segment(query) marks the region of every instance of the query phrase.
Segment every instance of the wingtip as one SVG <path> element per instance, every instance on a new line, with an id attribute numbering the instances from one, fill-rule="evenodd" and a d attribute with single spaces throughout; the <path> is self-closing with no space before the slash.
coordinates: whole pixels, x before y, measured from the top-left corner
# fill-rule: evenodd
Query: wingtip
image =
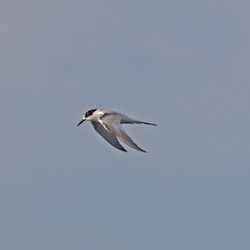
<path id="1" fill-rule="evenodd" d="M 119 150 L 123 152 L 126 152 L 127 154 L 127 150 L 126 149 L 122 147 L 123 148 L 116 148 Z"/>
<path id="2" fill-rule="evenodd" d="M 137 150 L 144 153 L 148 153 L 146 151 L 141 148 L 137 146 L 139 148 L 134 148 Z"/>
<path id="3" fill-rule="evenodd" d="M 152 123 L 143 122 L 143 124 L 155 126 L 158 126 L 158 124 Z"/>

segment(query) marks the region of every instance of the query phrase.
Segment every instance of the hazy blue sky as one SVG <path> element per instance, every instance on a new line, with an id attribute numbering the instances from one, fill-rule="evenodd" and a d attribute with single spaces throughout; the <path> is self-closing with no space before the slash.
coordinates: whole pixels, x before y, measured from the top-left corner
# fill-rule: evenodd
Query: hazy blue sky
<path id="1" fill-rule="evenodd" d="M 180 1 L 154 0 L 103 1 L 99 0 L 74 1 L 56 0 L 32 1 L 0 1 L 0 42 L 1 46 L 0 71 L 1 138 L 0 143 L 0 250 L 69 250 L 166 250 L 250 250 L 250 42 L 250 2 L 242 0 Z M 138 145 L 149 153 L 145 154 L 125 146 L 129 153 L 118 151 L 103 140 L 87 122 L 77 128 L 76 126 L 86 111 L 93 108 L 104 108 L 118 111 L 141 120 L 158 123 L 158 127 L 138 125 L 126 125 L 125 129 Z"/>

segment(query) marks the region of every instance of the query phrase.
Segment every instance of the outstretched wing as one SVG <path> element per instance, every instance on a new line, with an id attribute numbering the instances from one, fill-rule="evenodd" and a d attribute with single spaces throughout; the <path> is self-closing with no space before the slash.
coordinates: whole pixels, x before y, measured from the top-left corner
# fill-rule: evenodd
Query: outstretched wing
<path id="1" fill-rule="evenodd" d="M 108 113 L 106 114 L 105 114 L 101 117 L 99 119 L 100 122 L 107 131 L 115 136 L 129 146 L 140 151 L 145 152 L 146 152 L 137 145 L 134 142 L 130 137 L 126 134 L 121 125 L 121 122 L 122 114 L 116 113 Z"/>
<path id="2" fill-rule="evenodd" d="M 124 146 L 122 146 L 114 135 L 106 130 L 103 126 L 103 125 L 98 122 L 91 121 L 92 124 L 95 130 L 108 142 L 113 146 L 120 150 L 127 152 L 127 150 L 122 147 Z"/>
<path id="3" fill-rule="evenodd" d="M 137 120 L 136 120 L 125 115 L 121 114 L 121 118 L 120 123 L 122 124 L 126 123 L 131 124 L 143 124 L 157 126 L 157 124 L 145 122 Z"/>

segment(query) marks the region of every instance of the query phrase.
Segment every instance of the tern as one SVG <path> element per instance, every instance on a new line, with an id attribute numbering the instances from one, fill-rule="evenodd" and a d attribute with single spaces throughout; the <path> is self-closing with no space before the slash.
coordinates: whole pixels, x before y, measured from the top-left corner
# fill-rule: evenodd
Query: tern
<path id="1" fill-rule="evenodd" d="M 146 151 L 141 148 L 137 145 L 135 143 L 126 133 L 122 128 L 121 124 L 143 124 L 157 126 L 157 124 L 140 121 L 129 117 L 123 114 L 114 111 L 99 109 L 92 109 L 87 111 L 77 126 L 81 125 L 85 121 L 91 121 L 94 128 L 106 141 L 119 150 L 127 152 L 127 150 L 119 143 L 118 139 L 120 140 L 129 146 L 135 149 L 146 153 Z"/>

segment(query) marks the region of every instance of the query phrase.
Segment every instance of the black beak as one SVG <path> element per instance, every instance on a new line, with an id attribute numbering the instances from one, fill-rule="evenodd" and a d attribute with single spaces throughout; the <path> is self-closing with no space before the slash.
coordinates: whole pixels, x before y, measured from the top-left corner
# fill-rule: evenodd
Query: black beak
<path id="1" fill-rule="evenodd" d="M 77 127 L 86 120 L 84 119 L 82 119 L 77 126 Z"/>

